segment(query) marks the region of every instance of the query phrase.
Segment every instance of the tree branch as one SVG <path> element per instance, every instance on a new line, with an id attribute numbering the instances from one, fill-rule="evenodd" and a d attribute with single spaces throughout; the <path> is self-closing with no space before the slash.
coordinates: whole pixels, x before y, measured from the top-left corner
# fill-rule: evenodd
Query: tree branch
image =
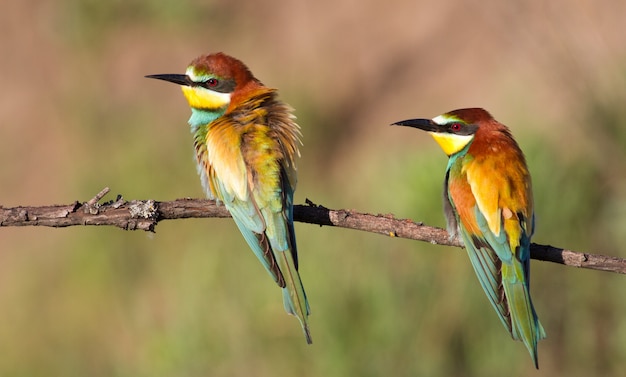
<path id="1" fill-rule="evenodd" d="M 228 210 L 211 200 L 197 199 L 180 199 L 164 202 L 152 200 L 134 200 L 127 202 L 119 195 L 116 200 L 100 204 L 99 202 L 110 190 L 105 188 L 93 198 L 83 203 L 75 202 L 68 205 L 5 208 L 0 206 L 0 227 L 17 226 L 35 226 L 64 227 L 80 225 L 105 225 L 114 226 L 127 230 L 141 230 L 153 232 L 160 221 L 185 218 L 230 217 Z M 459 240 L 450 240 L 445 230 L 404 219 L 397 219 L 391 215 L 375 215 L 357 212 L 352 210 L 334 210 L 316 205 L 307 199 L 307 205 L 294 205 L 294 220 L 305 223 L 339 227 L 428 242 L 433 244 L 463 247 Z M 626 274 L 626 259 L 589 253 L 578 252 L 546 245 L 533 244 L 531 246 L 531 258 L 561 264 L 568 266 Z"/>

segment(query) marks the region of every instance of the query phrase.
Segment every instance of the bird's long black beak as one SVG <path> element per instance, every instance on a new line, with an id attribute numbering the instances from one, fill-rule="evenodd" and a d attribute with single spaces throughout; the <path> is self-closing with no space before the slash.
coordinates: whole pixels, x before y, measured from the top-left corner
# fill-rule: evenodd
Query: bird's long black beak
<path id="1" fill-rule="evenodd" d="M 187 75 L 181 74 L 157 74 L 153 75 L 148 75 L 144 77 L 149 78 L 150 78 L 162 80 L 170 82 L 181 85 L 191 85 L 191 81 Z"/>
<path id="2" fill-rule="evenodd" d="M 422 130 L 432 132 L 436 132 L 439 130 L 439 126 L 430 119 L 410 119 L 391 124 L 394 125 L 405 126 L 410 127 L 422 129 Z"/>

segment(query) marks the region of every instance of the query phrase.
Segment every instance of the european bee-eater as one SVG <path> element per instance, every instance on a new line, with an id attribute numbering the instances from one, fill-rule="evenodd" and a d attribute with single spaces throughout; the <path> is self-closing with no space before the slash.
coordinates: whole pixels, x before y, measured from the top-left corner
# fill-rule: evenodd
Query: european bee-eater
<path id="1" fill-rule="evenodd" d="M 208 196 L 223 203 L 230 213 L 249 246 L 278 285 L 282 288 L 285 310 L 299 319 L 308 344 L 312 343 L 308 324 L 309 304 L 299 275 L 296 242 L 293 221 L 293 197 L 296 184 L 296 156 L 299 156 L 300 128 L 294 121 L 291 108 L 277 98 L 277 91 L 262 84 L 241 61 L 222 53 L 216 53 L 200 56 L 192 61 L 184 74 L 162 74 L 145 76 L 179 84 L 191 108 L 190 126 L 194 141 L 198 170 L 204 188 Z"/>
<path id="2" fill-rule="evenodd" d="M 539 321 L 532 303 L 529 290 L 530 272 L 530 240 L 533 233 L 534 221 L 531 179 L 523 153 L 506 126 L 498 122 L 485 110 L 478 108 L 471 108 L 452 111 L 431 119 L 414 119 L 398 122 L 393 124 L 418 128 L 429 132 L 449 158 L 444 183 L 444 211 L 446 216 L 448 231 L 452 237 L 461 236 L 473 267 L 484 290 L 502 322 L 513 338 L 524 342 L 537 368 L 537 341 L 546 337 L 545 331 Z"/>

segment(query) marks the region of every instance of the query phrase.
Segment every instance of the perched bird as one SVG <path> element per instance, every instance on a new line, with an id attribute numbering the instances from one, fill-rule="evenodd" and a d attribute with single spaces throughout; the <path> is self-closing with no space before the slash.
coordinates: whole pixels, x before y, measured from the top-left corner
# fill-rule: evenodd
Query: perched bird
<path id="1" fill-rule="evenodd" d="M 460 236 L 466 248 L 472 265 L 484 290 L 502 322 L 513 338 L 524 343 L 537 367 L 537 341 L 547 336 L 537 316 L 529 294 L 530 268 L 530 242 L 534 226 L 533 201 L 530 175 L 522 152 L 506 126 L 498 122 L 485 110 L 478 108 L 469 108 L 452 111 L 431 119 L 410 119 L 393 124 L 418 128 L 430 133 L 449 158 L 444 183 L 444 208 L 449 232 L 452 238 Z"/>
<path id="2" fill-rule="evenodd" d="M 222 53 L 215 53 L 201 56 L 192 61 L 184 74 L 166 74 L 150 75 L 145 77 L 168 81 L 180 85 L 191 109 L 190 125 L 194 140 L 198 171 L 204 188 L 208 196 L 223 203 L 230 213 L 251 249 L 277 284 L 282 288 L 285 310 L 299 319 L 308 344 L 312 343 L 308 322 L 309 306 L 298 270 L 297 248 L 293 223 L 293 197 L 297 179 L 295 158 L 299 156 L 300 128 L 294 121 L 291 108 L 277 98 L 277 91 L 262 84 L 241 61 Z"/>

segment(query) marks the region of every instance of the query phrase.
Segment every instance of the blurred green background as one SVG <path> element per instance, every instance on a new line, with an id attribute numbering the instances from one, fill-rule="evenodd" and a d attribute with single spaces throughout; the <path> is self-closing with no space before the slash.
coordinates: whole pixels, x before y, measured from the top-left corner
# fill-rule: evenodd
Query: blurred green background
<path id="1" fill-rule="evenodd" d="M 281 98 L 295 107 L 304 136 L 296 203 L 308 199 L 331 208 L 350 208 L 373 213 L 386 213 L 444 227 L 439 195 L 447 158 L 426 134 L 388 124 L 411 117 L 431 117 L 458 107 L 481 106 L 510 127 L 526 153 L 535 184 L 537 229 L 534 241 L 577 250 L 626 257 L 626 36 L 623 29 L 624 1 L 370 1 L 184 1 L 8 0 L 3 3 L 0 21 L 0 204 L 5 207 L 86 201 L 105 186 L 129 199 L 204 197 L 194 166 L 186 102 L 177 87 L 142 78 L 146 74 L 183 72 L 190 60 L 203 53 L 223 51 L 242 59 L 265 84 L 280 88 Z M 339 229 L 296 223 L 302 275 L 312 307 L 313 346 L 306 346 L 297 321 L 284 313 L 280 293 L 251 253 L 229 218 L 161 222 L 155 235 L 109 228 L 1 228 L 0 233 L 0 376 L 12 376 L 622 376 L 626 367 L 626 281 L 624 276 L 533 261 L 533 299 L 549 338 L 539 344 L 540 371 L 535 371 L 523 344 L 511 340 L 484 296 L 463 250 Z"/>

